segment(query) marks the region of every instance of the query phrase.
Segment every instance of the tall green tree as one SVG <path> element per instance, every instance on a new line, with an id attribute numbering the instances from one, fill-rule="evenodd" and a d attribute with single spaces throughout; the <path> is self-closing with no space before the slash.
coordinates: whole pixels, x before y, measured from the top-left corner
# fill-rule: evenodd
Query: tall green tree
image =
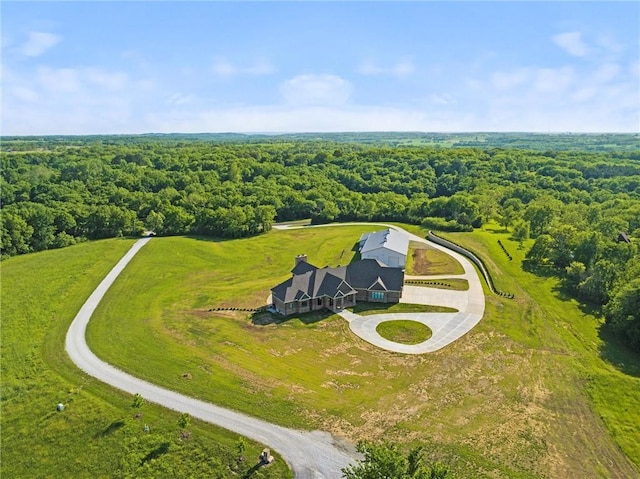
<path id="1" fill-rule="evenodd" d="M 440 463 L 429 464 L 425 461 L 423 447 L 412 448 L 406 456 L 400 449 L 398 445 L 387 442 L 381 444 L 365 441 L 357 444 L 357 450 L 365 457 L 355 465 L 342 469 L 343 478 L 348 479 L 445 479 L 449 477 L 449 469 Z"/>
<path id="2" fill-rule="evenodd" d="M 610 324 L 624 337 L 634 350 L 640 353 L 640 278 L 637 278 L 625 284 L 619 289 L 605 308 L 606 322 Z"/>

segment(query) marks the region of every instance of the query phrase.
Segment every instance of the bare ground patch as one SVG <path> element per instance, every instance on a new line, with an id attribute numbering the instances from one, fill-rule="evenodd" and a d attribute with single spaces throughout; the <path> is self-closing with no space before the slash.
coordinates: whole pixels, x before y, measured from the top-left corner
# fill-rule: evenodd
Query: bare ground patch
<path id="1" fill-rule="evenodd" d="M 464 270 L 461 264 L 455 258 L 444 252 L 423 243 L 415 242 L 411 242 L 409 251 L 410 259 L 407 265 L 407 274 L 412 275 L 459 274 L 463 274 Z"/>

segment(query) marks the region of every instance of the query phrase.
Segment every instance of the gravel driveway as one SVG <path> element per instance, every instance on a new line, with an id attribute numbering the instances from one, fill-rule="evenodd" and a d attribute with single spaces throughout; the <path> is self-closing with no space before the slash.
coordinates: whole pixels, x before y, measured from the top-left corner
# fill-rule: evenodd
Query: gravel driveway
<path id="1" fill-rule="evenodd" d="M 85 339 L 86 328 L 94 311 L 106 292 L 131 259 L 151 238 L 143 238 L 136 242 L 133 246 L 98 286 L 84 304 L 73 321 L 66 336 L 65 349 L 74 363 L 86 373 L 114 387 L 132 394 L 138 393 L 147 400 L 227 429 L 272 447 L 283 457 L 293 470 L 295 479 L 335 479 L 341 477 L 341 468 L 355 462 L 356 452 L 352 445 L 340 442 L 327 433 L 316 431 L 311 432 L 294 430 L 282 427 L 165 389 L 137 378 L 122 371 L 101 360 L 90 351 Z"/>

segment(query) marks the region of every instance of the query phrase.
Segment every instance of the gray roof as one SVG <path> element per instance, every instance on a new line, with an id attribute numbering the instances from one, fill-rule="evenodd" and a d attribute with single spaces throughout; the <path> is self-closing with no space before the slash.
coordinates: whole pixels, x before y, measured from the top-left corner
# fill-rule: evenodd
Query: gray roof
<path id="1" fill-rule="evenodd" d="M 346 266 L 318 268 L 306 262 L 298 263 L 292 272 L 292 277 L 271 289 L 273 296 L 284 302 L 290 302 L 326 296 L 334 298 L 356 293 L 356 290 L 402 291 L 404 279 L 404 272 L 402 268 L 387 267 L 376 259 L 365 259 Z"/>
<path id="2" fill-rule="evenodd" d="M 409 239 L 407 235 L 392 228 L 389 228 L 385 230 L 371 233 L 367 233 L 362 236 L 360 240 L 360 250 L 361 254 L 381 248 L 385 248 L 402 254 L 406 256 L 408 251 Z"/>

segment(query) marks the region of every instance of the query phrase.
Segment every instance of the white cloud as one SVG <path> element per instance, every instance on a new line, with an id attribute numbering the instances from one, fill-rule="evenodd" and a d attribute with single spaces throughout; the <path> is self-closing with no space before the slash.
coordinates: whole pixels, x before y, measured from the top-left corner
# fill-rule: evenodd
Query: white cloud
<path id="1" fill-rule="evenodd" d="M 269 75 L 275 72 L 275 68 L 270 61 L 264 58 L 261 58 L 256 60 L 253 64 L 241 71 L 245 72 L 250 75 L 262 76 L 263 75 Z"/>
<path id="2" fill-rule="evenodd" d="M 39 100 L 40 96 L 33 90 L 29 88 L 21 86 L 16 86 L 10 89 L 10 94 L 19 100 L 29 103 L 33 103 Z"/>
<path id="3" fill-rule="evenodd" d="M 621 71 L 621 67 L 615 63 L 606 63 L 599 66 L 595 72 L 594 76 L 594 80 L 599 83 L 607 83 L 617 78 Z"/>
<path id="4" fill-rule="evenodd" d="M 490 82 L 493 87 L 499 90 L 507 90 L 521 85 L 530 79 L 530 72 L 526 69 L 518 69 L 513 71 L 498 71 L 491 74 Z"/>
<path id="5" fill-rule="evenodd" d="M 231 63 L 227 60 L 223 58 L 218 58 L 211 67 L 211 71 L 217 76 L 232 76 L 238 73 L 238 69 Z"/>
<path id="6" fill-rule="evenodd" d="M 85 73 L 87 81 L 97 86 L 110 90 L 122 90 L 129 82 L 129 78 L 127 74 L 123 72 L 108 72 L 101 69 L 91 68 L 92 69 L 87 69 Z"/>
<path id="7" fill-rule="evenodd" d="M 412 109 L 369 106 L 275 106 L 275 105 L 203 111 L 197 116 L 166 112 L 150 115 L 147 119 L 153 131 L 165 132 L 176 131 L 207 131 L 214 132 L 233 131 L 249 133 L 254 132 L 271 132 L 275 133 L 294 132 L 378 131 L 449 131 L 460 130 L 462 125 L 467 126 L 471 124 L 469 114 L 454 114 L 435 112 L 428 112 Z"/>
<path id="8" fill-rule="evenodd" d="M 538 69 L 535 73 L 534 88 L 540 92 L 553 93 L 558 93 L 567 89 L 573 81 L 574 77 L 574 73 L 572 69 L 568 67 L 558 68 L 560 69 L 544 68 Z"/>
<path id="9" fill-rule="evenodd" d="M 453 105 L 457 104 L 457 100 L 453 96 L 448 93 L 432 93 L 428 98 L 428 102 L 438 105 Z"/>
<path id="10" fill-rule="evenodd" d="M 41 67 L 37 69 L 36 76 L 37 80 L 43 88 L 49 92 L 56 93 L 77 93 L 81 88 L 81 82 L 79 70 L 71 68 L 62 68 L 56 69 L 48 67 Z"/>
<path id="11" fill-rule="evenodd" d="M 290 104 L 301 105 L 338 105 L 346 103 L 350 98 L 352 91 L 352 85 L 347 80 L 335 75 L 299 75 L 282 83 L 280 87 L 280 91 L 286 102 Z"/>
<path id="12" fill-rule="evenodd" d="M 212 65 L 211 70 L 214 75 L 222 77 L 229 77 L 239 75 L 261 76 L 271 74 L 275 72 L 275 68 L 268 59 L 262 58 L 256 59 L 253 63 L 248 66 L 240 66 L 235 64 L 223 57 L 218 57 Z"/>
<path id="13" fill-rule="evenodd" d="M 63 37 L 51 33 L 41 32 L 30 32 L 28 40 L 19 48 L 20 53 L 29 57 L 36 57 L 41 55 L 61 41 Z"/>
<path id="14" fill-rule="evenodd" d="M 581 32 L 564 32 L 556 35 L 552 37 L 553 42 L 572 56 L 584 57 L 589 53 L 589 47 L 582 39 Z"/>
<path id="15" fill-rule="evenodd" d="M 177 106 L 190 104 L 195 101 L 195 96 L 188 94 L 179 93 L 175 93 L 168 98 L 167 101 L 168 104 Z"/>
<path id="16" fill-rule="evenodd" d="M 371 76 L 380 76 L 387 75 L 385 76 L 405 77 L 415 73 L 415 65 L 409 58 L 402 58 L 392 65 L 382 66 L 370 59 L 368 59 L 362 62 L 357 66 L 356 71 L 362 75 Z"/>
<path id="17" fill-rule="evenodd" d="M 415 70 L 415 66 L 411 61 L 407 60 L 401 60 L 392 67 L 391 71 L 394 76 L 402 77 L 407 76 L 413 74 Z"/>

